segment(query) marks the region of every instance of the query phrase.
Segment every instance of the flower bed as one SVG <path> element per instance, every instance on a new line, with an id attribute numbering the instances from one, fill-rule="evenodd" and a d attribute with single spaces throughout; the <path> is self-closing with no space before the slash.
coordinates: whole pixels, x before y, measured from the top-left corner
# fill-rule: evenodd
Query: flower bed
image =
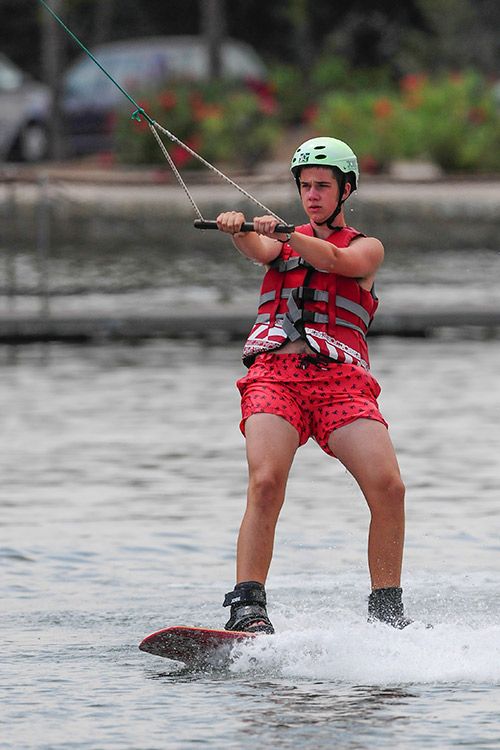
<path id="1" fill-rule="evenodd" d="M 249 169 L 272 152 L 281 132 L 274 100 L 266 90 L 252 91 L 230 88 L 226 85 L 179 83 L 161 91 L 139 98 L 139 104 L 152 118 L 210 162 L 229 162 L 233 165 Z M 151 133 L 147 122 L 143 117 L 141 122 L 134 121 L 131 125 L 129 116 L 121 115 L 117 123 L 117 154 L 120 161 L 134 164 L 159 163 L 159 147 Z M 199 167 L 199 162 L 180 146 L 172 143 L 166 136 L 161 136 L 175 164 L 180 168 Z"/>
<path id="2" fill-rule="evenodd" d="M 445 171 L 494 172 L 500 170 L 500 109 L 495 99 L 494 88 L 483 78 L 473 73 L 465 73 L 432 79 L 422 75 L 409 75 L 402 79 L 398 90 L 380 94 L 368 91 L 350 92 L 333 92 L 322 98 L 311 121 L 311 126 L 315 132 L 332 134 L 352 144 L 365 168 L 384 169 L 392 161 L 398 159 L 431 160 Z"/>

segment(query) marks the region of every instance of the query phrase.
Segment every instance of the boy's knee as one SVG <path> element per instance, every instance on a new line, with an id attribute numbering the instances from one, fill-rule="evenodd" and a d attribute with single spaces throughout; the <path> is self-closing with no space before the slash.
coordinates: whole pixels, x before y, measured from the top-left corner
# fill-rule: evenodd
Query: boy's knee
<path id="1" fill-rule="evenodd" d="M 387 490 L 387 494 L 390 500 L 396 503 L 400 503 L 404 502 L 406 488 L 403 481 L 399 475 L 394 475 L 388 483 Z"/>
<path id="2" fill-rule="evenodd" d="M 405 485 L 399 474 L 395 473 L 380 478 L 375 487 L 372 489 L 371 496 L 367 498 L 371 511 L 387 514 L 398 514 L 402 512 L 404 508 L 405 490 Z"/>
<path id="3" fill-rule="evenodd" d="M 285 485 L 285 480 L 278 474 L 272 471 L 257 471 L 251 476 L 249 484 L 249 500 L 254 507 L 268 510 L 272 508 L 277 504 L 281 505 L 284 493 Z"/>

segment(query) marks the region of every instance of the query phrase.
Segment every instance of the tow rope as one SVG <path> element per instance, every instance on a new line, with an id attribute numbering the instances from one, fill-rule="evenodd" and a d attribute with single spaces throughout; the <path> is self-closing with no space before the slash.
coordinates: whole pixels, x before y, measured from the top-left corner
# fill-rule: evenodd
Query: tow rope
<path id="1" fill-rule="evenodd" d="M 43 0 L 39 0 L 40 4 L 50 13 L 53 18 L 100 69 L 128 100 L 136 108 L 130 118 L 140 122 L 142 117 L 147 121 L 148 125 L 173 173 L 189 200 L 198 218 L 193 222 L 196 229 L 218 229 L 216 221 L 205 219 L 200 210 L 160 136 L 159 131 L 165 135 L 174 143 L 179 146 L 196 159 L 220 178 L 240 192 L 244 196 L 280 222 L 276 227 L 276 232 L 288 233 L 294 231 L 294 226 L 288 224 L 274 212 L 195 151 L 159 123 L 151 118 L 148 114 L 116 80 L 68 27 L 53 9 Z M 253 231 L 253 222 L 245 222 L 239 231 Z"/>

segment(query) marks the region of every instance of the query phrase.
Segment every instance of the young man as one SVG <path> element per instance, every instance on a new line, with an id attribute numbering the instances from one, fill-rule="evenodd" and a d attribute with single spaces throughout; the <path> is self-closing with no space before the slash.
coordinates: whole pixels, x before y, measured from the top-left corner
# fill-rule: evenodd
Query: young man
<path id="1" fill-rule="evenodd" d="M 340 460 L 360 486 L 371 512 L 368 546 L 368 558 L 372 589 L 368 605 L 369 620 L 379 620 L 400 629 L 410 623 L 404 616 L 400 585 L 404 532 L 404 487 L 387 427 L 376 403 L 381 388 L 370 373 L 366 334 L 378 305 L 373 283 L 385 251 L 380 241 L 346 226 L 342 205 L 359 183 L 357 158 L 348 145 L 336 139 L 324 137 L 308 140 L 297 149 L 290 165 L 309 223 L 296 228 L 289 236 L 275 232 L 277 221 L 273 216 L 254 217 L 254 232 L 239 232 L 245 217 L 241 212 L 224 212 L 217 219 L 219 229 L 232 235 L 233 243 L 242 254 L 268 268 L 262 286 L 257 320 L 244 347 L 243 360 L 250 370 L 237 384 L 242 397 L 242 431 L 246 438 L 249 479 L 247 505 L 238 537 L 236 587 L 225 597 L 224 606 L 231 606 L 231 615 L 225 629 L 273 633 L 274 629 L 267 614 L 265 584 L 272 557 L 275 529 L 284 498 L 288 476 L 297 448 L 312 436 L 327 454 Z"/>

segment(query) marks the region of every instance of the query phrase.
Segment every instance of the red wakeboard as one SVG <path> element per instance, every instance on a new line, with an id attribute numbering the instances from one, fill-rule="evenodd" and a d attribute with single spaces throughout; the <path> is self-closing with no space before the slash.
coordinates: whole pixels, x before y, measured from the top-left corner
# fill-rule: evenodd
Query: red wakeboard
<path id="1" fill-rule="evenodd" d="M 258 633 L 253 633 L 182 626 L 175 626 L 160 630 L 149 635 L 140 643 L 139 649 L 151 654 L 182 662 L 188 665 L 195 665 L 210 662 L 213 657 L 228 657 L 234 645 L 256 637 Z"/>

